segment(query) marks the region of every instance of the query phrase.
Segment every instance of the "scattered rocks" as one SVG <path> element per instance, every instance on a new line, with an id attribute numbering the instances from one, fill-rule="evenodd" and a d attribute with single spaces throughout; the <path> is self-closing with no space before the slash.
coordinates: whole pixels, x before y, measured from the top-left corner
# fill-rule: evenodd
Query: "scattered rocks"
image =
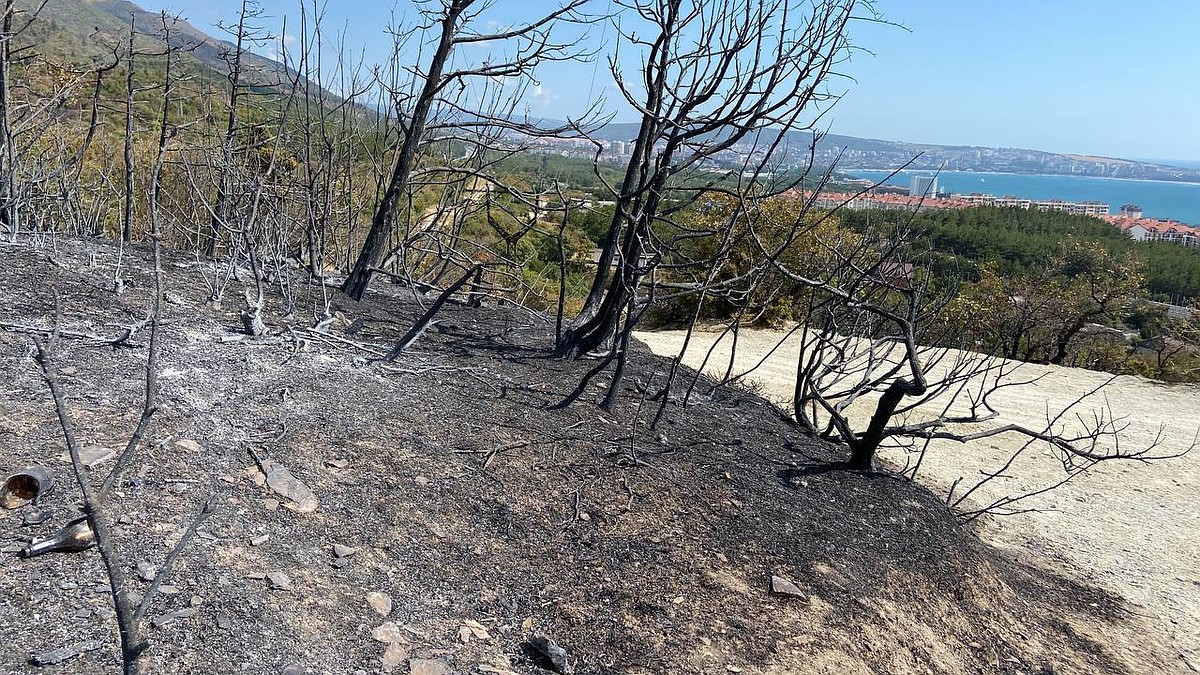
<path id="1" fill-rule="evenodd" d="M 281 571 L 267 573 L 266 578 L 271 587 L 276 589 L 285 590 L 292 588 L 292 582 L 289 576 L 285 573 Z"/>
<path id="2" fill-rule="evenodd" d="M 806 598 L 806 595 L 795 583 L 788 579 L 777 575 L 772 575 L 770 585 L 770 590 L 772 594 L 789 597 Z"/>
<path id="3" fill-rule="evenodd" d="M 392 599 L 388 594 L 381 592 L 368 592 L 366 596 L 367 603 L 373 610 L 382 616 L 386 617 L 391 613 L 393 606 Z"/>

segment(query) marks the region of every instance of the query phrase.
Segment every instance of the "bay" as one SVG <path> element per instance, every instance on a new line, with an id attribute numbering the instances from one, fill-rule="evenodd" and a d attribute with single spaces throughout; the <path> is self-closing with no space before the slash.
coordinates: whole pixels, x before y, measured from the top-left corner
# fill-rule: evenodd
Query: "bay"
<path id="1" fill-rule="evenodd" d="M 939 191 L 957 194 L 981 193 L 996 196 L 1012 196 L 1031 199 L 1058 199 L 1075 202 L 1096 200 L 1107 203 L 1111 213 L 1116 214 L 1123 204 L 1138 204 L 1146 217 L 1175 220 L 1191 224 L 1200 224 L 1200 184 L 1052 175 L 945 171 L 937 174 Z M 856 178 L 874 181 L 885 180 L 890 171 L 848 169 L 843 172 Z M 908 188 L 912 175 L 932 175 L 932 172 L 902 172 L 887 180 L 886 184 Z"/>

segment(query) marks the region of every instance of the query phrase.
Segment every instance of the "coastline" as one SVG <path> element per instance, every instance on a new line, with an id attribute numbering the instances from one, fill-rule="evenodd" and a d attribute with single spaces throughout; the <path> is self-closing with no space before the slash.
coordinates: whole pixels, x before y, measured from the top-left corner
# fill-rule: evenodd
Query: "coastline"
<path id="1" fill-rule="evenodd" d="M 1151 179 L 1123 178 L 1066 174 L 1021 173 L 1011 172 L 987 171 L 952 170 L 940 171 L 929 169 L 900 169 L 895 175 L 917 174 L 928 175 L 962 174 L 1049 178 L 1062 178 L 1085 179 L 1103 181 L 1118 181 L 1136 183 L 1145 183 L 1188 186 L 1200 188 L 1200 181 L 1195 181 Z M 867 172 L 892 173 L 891 169 L 852 168 L 843 169 L 838 168 L 838 173 L 849 175 L 853 172 Z"/>

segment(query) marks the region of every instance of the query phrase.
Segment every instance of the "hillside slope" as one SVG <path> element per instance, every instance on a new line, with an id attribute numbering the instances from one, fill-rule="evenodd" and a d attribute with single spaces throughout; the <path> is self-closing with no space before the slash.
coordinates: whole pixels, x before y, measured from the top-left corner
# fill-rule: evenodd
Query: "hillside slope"
<path id="1" fill-rule="evenodd" d="M 154 605 L 148 659 L 155 672 L 311 673 L 405 671 L 405 659 L 415 673 L 548 673 L 527 642 L 532 630 L 548 634 L 569 650 L 578 673 L 1185 673 L 1185 665 L 1151 638 L 1143 622 L 1113 596 L 989 549 L 945 511 L 937 497 L 915 483 L 826 470 L 836 451 L 802 438 L 760 398 L 737 394 L 667 411 L 659 429 L 645 429 L 643 400 L 632 384 L 609 415 L 584 402 L 566 410 L 548 410 L 591 364 L 547 358 L 552 324 L 513 307 L 450 308 L 440 325 L 390 368 L 363 360 L 405 330 L 419 311 L 409 292 L 382 284 L 360 304 L 334 299 L 340 314 L 327 336 L 286 330 L 309 325 L 324 289 L 303 286 L 292 309 L 269 297 L 270 337 L 242 340 L 236 313 L 203 309 L 203 263 L 180 255 L 166 260 L 170 292 L 163 340 L 162 411 L 111 508 L 125 565 L 158 564 L 210 489 L 220 505 L 180 560 L 169 593 Z M 33 673 L 29 654 L 94 640 L 98 647 L 61 667 L 76 673 L 115 672 L 116 636 L 102 570 L 95 551 L 18 560 L 12 553 L 22 542 L 62 526 L 77 502 L 52 406 L 32 358 L 29 332 L 47 326 L 54 288 L 62 293 L 64 324 L 73 331 L 103 333 L 143 315 L 151 280 L 144 251 L 125 252 L 127 291 L 119 297 L 106 289 L 118 251 L 100 243 L 65 241 L 52 250 L 1 244 L 0 291 L 8 300 L 0 340 L 0 466 L 6 472 L 39 462 L 51 466 L 63 482 L 46 500 L 51 522 L 20 528 L 22 511 L 0 511 L 0 672 Z M 59 370 L 79 438 L 99 456 L 119 445 L 136 420 L 144 349 L 117 350 L 67 338 Z M 285 465 L 314 491 L 321 506 L 307 515 L 281 507 L 255 467 L 250 451 Z M 772 574 L 795 581 L 800 598 L 768 593 Z M 388 593 L 394 605 L 386 618 L 365 603 L 367 592 Z M 663 371 L 666 364 L 640 349 L 632 358 L 639 372 Z M 335 559 L 335 543 L 358 550 Z"/>

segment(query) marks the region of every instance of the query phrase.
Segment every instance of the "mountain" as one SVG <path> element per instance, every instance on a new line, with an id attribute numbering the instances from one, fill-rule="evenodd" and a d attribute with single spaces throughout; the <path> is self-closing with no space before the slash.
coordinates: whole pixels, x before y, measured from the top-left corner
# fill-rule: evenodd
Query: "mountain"
<path id="1" fill-rule="evenodd" d="M 162 39 L 162 19 L 160 13 L 147 11 L 127 0 L 47 0 L 43 6 L 40 0 L 17 0 L 16 26 L 21 27 L 28 22 L 30 26 L 16 39 L 17 45 L 36 45 L 40 52 L 56 60 L 68 62 L 87 63 L 112 59 L 113 49 L 127 42 L 131 17 L 139 36 L 135 42 L 142 52 L 162 51 L 168 44 Z M 170 47 L 183 49 L 181 60 L 185 66 L 206 76 L 225 77 L 230 69 L 224 57 L 234 52 L 236 46 L 229 41 L 213 37 L 182 20 L 171 24 Z M 282 64 L 248 51 L 242 51 L 243 82 L 253 85 L 266 85 L 287 79 L 288 73 Z"/>
<path id="2" fill-rule="evenodd" d="M 946 145 L 885 140 L 828 134 L 819 137 L 816 150 L 817 164 L 830 164 L 836 160 L 839 166 L 847 168 L 893 170 L 905 165 L 912 169 L 1065 175 L 1191 182 L 1200 182 L 1200 166 L 1174 166 L 1162 163 L 1094 156 L 1053 153 L 1039 150 L 961 145 Z M 612 123 L 599 130 L 597 137 L 603 140 L 629 142 L 637 136 L 637 123 Z M 788 144 L 796 158 L 806 157 L 812 138 L 811 132 L 797 132 L 789 133 Z M 754 149 L 751 142 L 736 145 L 734 151 L 749 153 Z"/>

